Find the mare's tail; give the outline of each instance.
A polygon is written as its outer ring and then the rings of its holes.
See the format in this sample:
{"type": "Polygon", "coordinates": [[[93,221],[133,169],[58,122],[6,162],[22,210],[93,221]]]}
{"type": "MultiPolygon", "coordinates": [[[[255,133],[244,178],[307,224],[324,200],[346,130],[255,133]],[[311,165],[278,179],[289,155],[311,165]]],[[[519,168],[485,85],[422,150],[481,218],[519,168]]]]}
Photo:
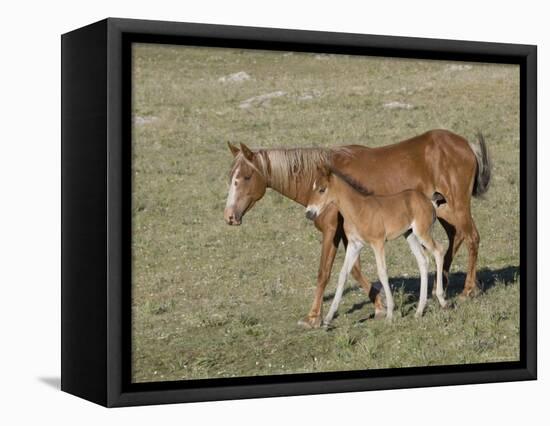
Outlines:
{"type": "Polygon", "coordinates": [[[478,144],[469,143],[470,146],[475,155],[477,162],[477,172],[472,192],[472,195],[476,197],[480,197],[486,193],[488,189],[491,178],[491,163],[485,141],[482,133],[480,131],[477,136],[478,144]]]}

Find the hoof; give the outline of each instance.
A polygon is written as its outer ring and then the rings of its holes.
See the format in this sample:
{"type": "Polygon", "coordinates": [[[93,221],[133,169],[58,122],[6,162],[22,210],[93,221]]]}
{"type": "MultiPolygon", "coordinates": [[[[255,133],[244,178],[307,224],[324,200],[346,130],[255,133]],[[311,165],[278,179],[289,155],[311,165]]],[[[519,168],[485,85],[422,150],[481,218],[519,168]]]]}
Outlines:
{"type": "Polygon", "coordinates": [[[479,296],[482,292],[482,290],[476,285],[471,291],[469,295],[471,297],[475,297],[479,296]]]}
{"type": "Polygon", "coordinates": [[[446,302],[442,305],[440,304],[441,309],[445,310],[449,310],[454,308],[455,307],[453,303],[448,301],[444,301],[446,302]]]}
{"type": "Polygon", "coordinates": [[[462,294],[461,292],[457,299],[460,302],[464,302],[469,300],[475,297],[480,293],[479,289],[475,289],[477,290],[472,290],[467,292],[463,291],[462,294]]]}
{"type": "Polygon", "coordinates": [[[477,296],[481,293],[481,291],[476,285],[474,288],[470,289],[464,289],[462,293],[458,296],[459,301],[464,301],[473,298],[477,296]]]}
{"type": "Polygon", "coordinates": [[[325,318],[322,322],[322,327],[326,328],[330,327],[331,324],[334,317],[325,317],[325,318]]]}
{"type": "Polygon", "coordinates": [[[321,326],[321,318],[320,316],[316,317],[312,317],[306,316],[306,317],[298,321],[298,325],[306,329],[313,329],[320,328],[321,326]]]}
{"type": "Polygon", "coordinates": [[[386,311],[384,310],[375,310],[374,319],[375,320],[383,320],[386,316],[386,311]]]}
{"type": "Polygon", "coordinates": [[[423,316],[423,312],[416,311],[415,316],[416,319],[418,319],[422,317],[423,316]]]}

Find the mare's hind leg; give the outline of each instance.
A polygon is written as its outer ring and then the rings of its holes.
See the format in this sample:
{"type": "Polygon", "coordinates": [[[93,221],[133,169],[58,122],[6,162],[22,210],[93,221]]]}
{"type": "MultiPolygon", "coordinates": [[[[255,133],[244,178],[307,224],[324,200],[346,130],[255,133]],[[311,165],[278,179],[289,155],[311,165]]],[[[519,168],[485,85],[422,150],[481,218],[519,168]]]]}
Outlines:
{"type": "Polygon", "coordinates": [[[347,248],[344,263],[339,275],[337,289],[329,311],[324,320],[324,325],[328,326],[332,320],[337,310],[343,294],[345,283],[349,274],[359,255],[359,253],[363,246],[361,243],[351,241],[347,248]]]}
{"type": "Polygon", "coordinates": [[[476,267],[480,237],[472,217],[468,200],[461,202],[454,202],[455,205],[462,206],[460,210],[456,209],[451,209],[451,204],[437,211],[438,216],[448,235],[450,240],[450,245],[445,256],[443,270],[447,277],[452,259],[456,254],[462,242],[465,242],[468,250],[469,257],[467,274],[461,298],[465,298],[475,296],[479,291],[476,282],[476,267]]]}
{"type": "MultiPolygon", "coordinates": [[[[454,224],[454,217],[450,211],[450,207],[445,206],[438,210],[448,209],[446,212],[441,213],[438,211],[438,215],[441,214],[438,218],[448,237],[449,241],[449,245],[444,256],[443,269],[443,282],[446,289],[450,282],[450,270],[453,259],[465,238],[460,230],[459,232],[454,224]]],[[[435,296],[436,290],[435,285],[432,292],[435,296]]]]}
{"type": "Polygon", "coordinates": [[[415,316],[418,317],[422,316],[427,302],[428,271],[428,259],[427,259],[421,244],[414,233],[410,233],[406,238],[410,248],[415,257],[417,261],[420,273],[420,295],[419,302],[415,316]]]}
{"type": "Polygon", "coordinates": [[[391,320],[393,315],[394,303],[391,291],[389,284],[386,266],[385,258],[384,241],[380,241],[372,244],[371,245],[375,254],[378,273],[379,278],[384,290],[385,295],[386,299],[386,319],[391,320]]]}
{"type": "Polygon", "coordinates": [[[465,243],[467,247],[469,256],[468,259],[468,269],[463,291],[460,297],[464,299],[470,297],[477,295],[480,291],[477,285],[476,272],[476,267],[480,238],[479,234],[470,212],[469,208],[458,216],[458,223],[457,225],[461,230],[465,238],[465,243]]]}

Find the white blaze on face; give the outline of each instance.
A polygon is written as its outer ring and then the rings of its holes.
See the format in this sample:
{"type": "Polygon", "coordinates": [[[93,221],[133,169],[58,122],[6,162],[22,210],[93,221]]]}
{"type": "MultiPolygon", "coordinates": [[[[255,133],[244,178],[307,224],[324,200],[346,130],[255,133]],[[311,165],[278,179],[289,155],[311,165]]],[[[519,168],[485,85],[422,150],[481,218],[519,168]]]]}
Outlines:
{"type": "MultiPolygon", "coordinates": [[[[315,214],[317,217],[320,213],[320,209],[321,210],[319,205],[312,204],[308,204],[308,205],[306,208],[306,213],[310,212],[315,214]]],[[[317,186],[316,181],[314,181],[313,185],[313,189],[314,193],[317,189],[317,186]]]]}
{"type": "Polygon", "coordinates": [[[236,186],[237,180],[236,176],[238,175],[240,169],[238,167],[231,178],[229,191],[226,204],[226,208],[231,206],[235,203],[236,199],[236,186]]]}

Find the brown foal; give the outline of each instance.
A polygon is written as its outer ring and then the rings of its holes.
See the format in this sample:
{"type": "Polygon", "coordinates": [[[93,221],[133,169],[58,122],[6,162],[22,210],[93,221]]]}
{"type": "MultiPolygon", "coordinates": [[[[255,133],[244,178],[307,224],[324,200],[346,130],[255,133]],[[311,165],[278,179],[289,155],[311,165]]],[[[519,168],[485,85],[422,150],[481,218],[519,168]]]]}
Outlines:
{"type": "Polygon", "coordinates": [[[344,218],[344,230],[348,238],[348,243],[344,263],[340,273],[336,292],[330,309],[324,320],[324,325],[328,327],[338,308],[347,278],[364,245],[368,242],[374,250],[379,278],[386,296],[387,320],[392,318],[394,303],[388,280],[385,257],[385,243],[404,235],[417,261],[420,272],[420,299],[416,313],[417,318],[423,314],[427,301],[428,273],[428,259],[424,253],[423,246],[434,256],[436,263],[436,294],[441,306],[446,307],[442,282],[443,262],[443,247],[432,238],[432,228],[436,218],[435,204],[423,194],[415,190],[406,190],[394,195],[380,196],[373,195],[351,178],[337,171],[324,166],[319,168],[319,173],[313,184],[311,193],[307,206],[306,215],[308,219],[314,220],[331,204],[335,205],[344,218]]]}
{"type": "MultiPolygon", "coordinates": [[[[444,257],[443,276],[447,282],[452,259],[464,241],[469,253],[467,274],[462,295],[466,297],[477,293],[476,270],[479,236],[471,214],[470,206],[471,196],[482,196],[487,190],[490,180],[490,165],[485,143],[482,134],[478,135],[478,144],[471,143],[462,137],[446,130],[432,130],[416,137],[391,145],[375,148],[358,145],[351,145],[336,149],[316,148],[269,149],[250,150],[244,143],[239,147],[229,144],[234,159],[230,174],[230,185],[224,215],[226,222],[231,225],[240,225],[243,217],[265,193],[268,187],[305,206],[309,198],[315,174],[319,165],[328,164],[357,181],[360,185],[377,195],[395,194],[407,189],[414,189],[429,197],[436,192],[442,195],[444,202],[437,210],[437,215],[449,238],[449,246],[444,257]]],[[[322,248],[316,290],[311,308],[307,316],[299,322],[306,327],[317,327],[321,325],[321,313],[324,290],[328,281],[338,246],[343,243],[346,247],[348,240],[343,228],[344,220],[334,205],[329,205],[314,221],[316,228],[322,232],[322,248]]],[[[352,274],[374,302],[376,317],[383,316],[384,308],[379,294],[362,274],[358,258],[352,269],[352,274]]]]}

